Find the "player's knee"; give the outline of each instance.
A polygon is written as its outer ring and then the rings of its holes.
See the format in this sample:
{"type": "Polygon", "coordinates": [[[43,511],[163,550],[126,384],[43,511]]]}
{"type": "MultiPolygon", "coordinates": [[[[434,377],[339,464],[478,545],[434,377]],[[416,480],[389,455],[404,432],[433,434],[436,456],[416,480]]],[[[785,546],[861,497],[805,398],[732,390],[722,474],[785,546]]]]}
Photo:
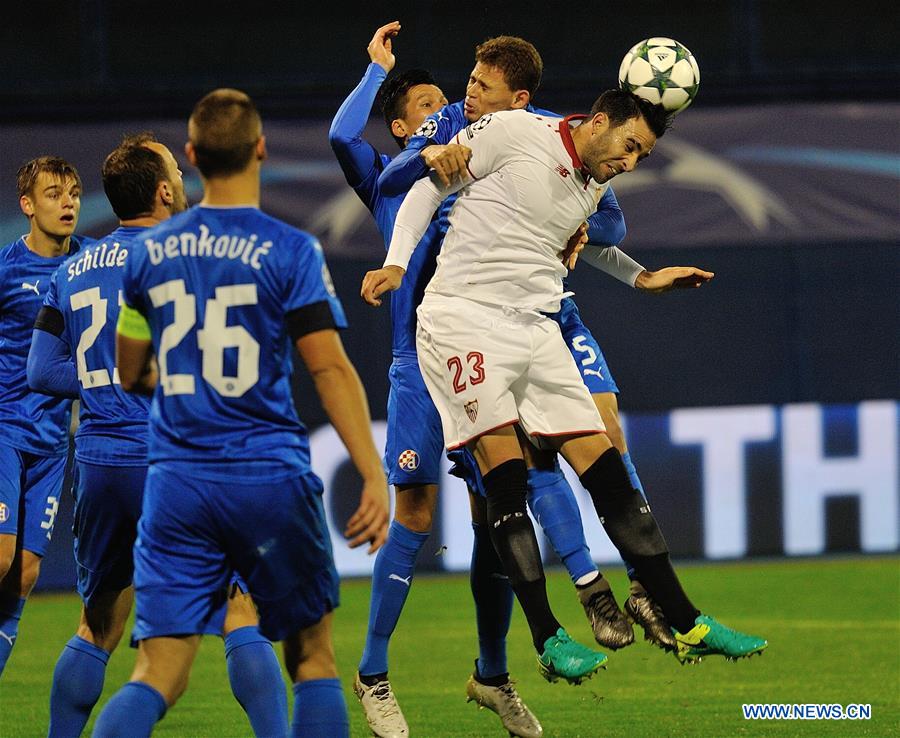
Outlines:
{"type": "Polygon", "coordinates": [[[330,640],[326,643],[301,638],[297,639],[286,639],[283,644],[286,668],[293,682],[333,678],[337,676],[337,669],[333,647],[330,640]]]}
{"type": "Polygon", "coordinates": [[[431,531],[433,522],[437,491],[436,485],[428,485],[419,487],[397,487],[395,520],[408,529],[418,533],[427,533],[431,531]]]}
{"type": "Polygon", "coordinates": [[[41,558],[27,551],[20,551],[18,555],[11,555],[5,554],[0,561],[0,579],[3,589],[20,597],[27,597],[35,586],[39,575],[41,558]]]}
{"type": "Polygon", "coordinates": [[[526,509],[527,469],[523,459],[512,459],[501,464],[484,475],[484,484],[487,495],[487,514],[488,522],[492,525],[496,524],[506,516],[519,513],[524,513],[526,509]]]}
{"type": "Polygon", "coordinates": [[[433,512],[430,508],[424,507],[400,511],[399,506],[395,514],[395,520],[406,528],[417,533],[430,533],[433,522],[433,512]]]}

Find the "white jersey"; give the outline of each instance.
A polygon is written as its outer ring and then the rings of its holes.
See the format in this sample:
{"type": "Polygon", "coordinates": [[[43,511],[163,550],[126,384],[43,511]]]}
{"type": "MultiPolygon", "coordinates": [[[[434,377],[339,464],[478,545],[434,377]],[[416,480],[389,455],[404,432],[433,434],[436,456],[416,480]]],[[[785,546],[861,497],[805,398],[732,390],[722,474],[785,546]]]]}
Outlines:
{"type": "Polygon", "coordinates": [[[405,268],[414,247],[423,234],[437,205],[450,193],[461,192],[449,215],[450,227],[441,249],[436,272],[425,291],[441,295],[458,296],[489,304],[556,313],[564,294],[562,281],[567,271],[560,258],[570,236],[597,208],[598,202],[608,185],[595,183],[586,173],[571,140],[570,117],[562,120],[518,110],[488,114],[458,133],[454,140],[473,149],[468,167],[471,179],[443,188],[435,176],[415,183],[398,214],[386,263],[405,268]]]}

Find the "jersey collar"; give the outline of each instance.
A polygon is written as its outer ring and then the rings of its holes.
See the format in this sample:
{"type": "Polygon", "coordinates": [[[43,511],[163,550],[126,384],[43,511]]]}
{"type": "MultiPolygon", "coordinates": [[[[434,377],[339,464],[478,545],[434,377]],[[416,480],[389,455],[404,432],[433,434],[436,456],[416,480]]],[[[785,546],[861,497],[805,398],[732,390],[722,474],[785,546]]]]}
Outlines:
{"type": "Polygon", "coordinates": [[[564,146],[571,159],[573,168],[579,171],[587,182],[591,177],[590,172],[581,160],[577,152],[572,136],[570,126],[570,121],[575,121],[582,120],[588,117],[586,114],[574,114],[565,117],[560,121],[559,128],[559,132],[564,146]]]}

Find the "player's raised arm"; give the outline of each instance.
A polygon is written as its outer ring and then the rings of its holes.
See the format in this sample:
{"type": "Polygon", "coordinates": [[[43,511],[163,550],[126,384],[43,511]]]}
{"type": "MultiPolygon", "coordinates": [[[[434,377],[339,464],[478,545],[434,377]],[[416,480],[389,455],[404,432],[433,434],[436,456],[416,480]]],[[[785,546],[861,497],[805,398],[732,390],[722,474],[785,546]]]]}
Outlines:
{"type": "Polygon", "coordinates": [[[351,460],[364,480],[359,507],[348,521],[344,532],[352,548],[370,542],[369,553],[375,552],[386,540],[389,520],[389,506],[386,480],[380,455],[376,450],[371,432],[371,420],[366,396],[358,375],[345,352],[337,331],[333,329],[324,329],[305,334],[296,340],[295,345],[314,381],[318,394],[326,413],[349,453],[351,460]]]}
{"type": "Polygon", "coordinates": [[[395,21],[378,28],[367,48],[371,62],[360,82],[344,101],[335,115],[329,131],[329,142],[348,182],[352,187],[357,187],[371,177],[373,181],[382,168],[378,152],[362,137],[378,91],[395,62],[391,40],[400,30],[400,23],[395,21]]]}

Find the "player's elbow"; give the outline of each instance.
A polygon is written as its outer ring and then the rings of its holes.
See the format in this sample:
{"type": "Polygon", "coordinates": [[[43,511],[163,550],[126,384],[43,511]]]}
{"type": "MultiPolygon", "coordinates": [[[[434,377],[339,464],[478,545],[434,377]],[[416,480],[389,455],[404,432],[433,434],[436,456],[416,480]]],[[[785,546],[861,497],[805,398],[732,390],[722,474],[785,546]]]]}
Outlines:
{"type": "Polygon", "coordinates": [[[26,375],[27,383],[30,389],[36,392],[44,394],[51,394],[41,367],[47,366],[44,362],[38,361],[33,352],[30,352],[27,359],[26,368],[26,375]]]}
{"type": "Polygon", "coordinates": [[[623,242],[627,233],[627,229],[624,218],[620,218],[617,222],[613,224],[612,232],[613,244],[617,245],[623,242]]]}
{"type": "Polygon", "coordinates": [[[333,151],[339,153],[344,150],[352,144],[354,137],[350,136],[343,132],[333,123],[329,131],[328,138],[329,143],[333,151]]]}

